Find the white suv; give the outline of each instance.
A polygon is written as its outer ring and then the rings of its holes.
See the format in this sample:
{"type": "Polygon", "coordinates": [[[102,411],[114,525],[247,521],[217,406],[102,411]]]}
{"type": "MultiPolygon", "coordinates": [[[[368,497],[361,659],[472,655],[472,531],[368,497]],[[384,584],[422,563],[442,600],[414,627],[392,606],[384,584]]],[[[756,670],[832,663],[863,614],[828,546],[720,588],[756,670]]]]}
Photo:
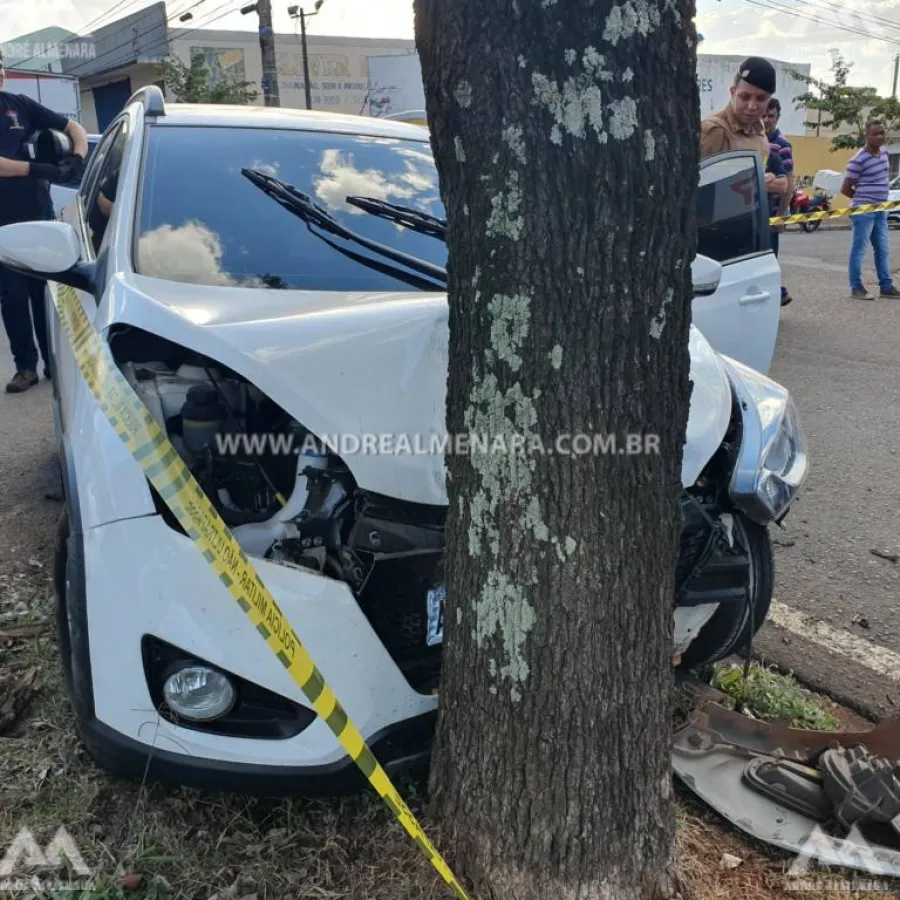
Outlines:
{"type": "MultiPolygon", "coordinates": [[[[441,663],[444,524],[447,504],[442,453],[355,453],[337,446],[336,436],[414,435],[428,442],[445,434],[448,324],[443,209],[427,131],[401,122],[282,109],[165,105],[157,88],[137,93],[103,135],[77,195],[58,222],[23,223],[0,228],[0,262],[70,286],[125,377],[167,436],[245,552],[347,712],[389,772],[427,760],[441,663]],[[282,453],[271,443],[234,443],[241,437],[280,436],[282,453]]],[[[227,789],[315,791],[361,784],[358,769],[245,616],[119,438],[84,381],[54,306],[51,335],[55,422],[66,493],[56,560],[59,636],[67,685],[82,738],[95,759],[114,771],[152,778],[227,789]]],[[[696,298],[690,346],[693,387],[682,471],[684,524],[673,605],[676,653],[691,667],[725,657],[747,643],[766,617],[774,586],[768,526],[784,517],[806,473],[806,451],[789,392],[762,375],[773,355],[779,308],[779,269],[769,248],[762,166],[753,154],[733,153],[703,162],[699,203],[701,246],[708,256],[694,264],[696,298]]]]}

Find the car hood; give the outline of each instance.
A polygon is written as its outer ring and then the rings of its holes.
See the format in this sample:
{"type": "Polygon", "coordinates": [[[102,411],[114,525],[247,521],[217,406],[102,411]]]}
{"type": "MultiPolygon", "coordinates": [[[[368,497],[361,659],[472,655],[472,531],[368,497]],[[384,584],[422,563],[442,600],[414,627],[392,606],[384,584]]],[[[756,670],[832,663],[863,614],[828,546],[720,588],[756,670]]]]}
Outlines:
{"type": "MultiPolygon", "coordinates": [[[[443,453],[427,451],[446,434],[446,396],[449,328],[445,293],[327,293],[227,288],[170,282],[142,276],[113,279],[103,316],[95,321],[100,330],[117,323],[132,325],[206,355],[242,375],[341,455],[362,489],[413,502],[443,505],[447,502],[443,453]],[[359,442],[372,434],[387,451],[367,450],[359,442]]],[[[682,484],[691,485],[723,439],[731,413],[731,389],[719,357],[694,326],[690,335],[691,378],[693,386],[682,469],[682,484]]]]}

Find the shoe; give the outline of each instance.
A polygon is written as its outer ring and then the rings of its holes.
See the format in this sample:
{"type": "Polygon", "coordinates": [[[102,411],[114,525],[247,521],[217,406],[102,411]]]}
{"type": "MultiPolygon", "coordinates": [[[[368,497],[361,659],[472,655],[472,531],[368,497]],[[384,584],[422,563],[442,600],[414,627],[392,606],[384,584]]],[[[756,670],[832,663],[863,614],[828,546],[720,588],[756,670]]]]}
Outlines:
{"type": "Polygon", "coordinates": [[[865,288],[854,288],[851,295],[853,299],[869,300],[870,301],[875,299],[873,295],[868,292],[865,288]]]}
{"type": "Polygon", "coordinates": [[[36,373],[29,370],[17,372],[13,378],[6,386],[6,393],[21,393],[38,384],[40,379],[36,373]]]}
{"type": "Polygon", "coordinates": [[[781,300],[781,306],[783,307],[788,305],[793,301],[791,295],[786,293],[787,294],[782,295],[781,300]]]}
{"type": "Polygon", "coordinates": [[[894,286],[892,285],[888,288],[882,288],[880,291],[880,296],[887,298],[900,298],[900,291],[894,286]]]}

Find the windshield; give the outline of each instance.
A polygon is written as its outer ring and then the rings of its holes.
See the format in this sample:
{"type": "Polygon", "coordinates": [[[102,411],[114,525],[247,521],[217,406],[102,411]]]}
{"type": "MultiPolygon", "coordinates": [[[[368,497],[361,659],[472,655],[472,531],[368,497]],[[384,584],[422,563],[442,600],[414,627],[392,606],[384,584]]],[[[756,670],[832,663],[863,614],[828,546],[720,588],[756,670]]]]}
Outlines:
{"type": "Polygon", "coordinates": [[[137,273],[164,279],[206,285],[328,291],[410,291],[411,281],[385,264],[384,257],[356,244],[352,258],[322,239],[303,222],[242,175],[242,170],[251,166],[307,194],[342,225],[365,238],[437,266],[446,266],[446,248],[443,242],[347,203],[345,197],[368,197],[410,207],[443,219],[437,175],[429,143],[345,134],[249,128],[154,126],[149,131],[139,206],[134,258],[137,273]]]}

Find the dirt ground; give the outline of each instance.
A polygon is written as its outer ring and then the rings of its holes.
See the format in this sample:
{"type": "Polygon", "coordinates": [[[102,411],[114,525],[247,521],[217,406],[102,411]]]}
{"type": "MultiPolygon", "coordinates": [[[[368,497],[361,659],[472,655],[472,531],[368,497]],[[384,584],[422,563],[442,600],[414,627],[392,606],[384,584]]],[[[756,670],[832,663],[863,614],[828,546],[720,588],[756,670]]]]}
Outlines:
{"type": "MultiPolygon", "coordinates": [[[[36,558],[29,572],[0,585],[0,678],[19,680],[34,673],[33,693],[11,731],[0,737],[0,848],[9,844],[21,826],[29,826],[42,847],[64,823],[92,873],[91,890],[81,895],[84,900],[110,900],[131,897],[149,900],[261,900],[266,899],[441,900],[452,895],[374,793],[334,801],[273,800],[172,790],[114,779],[99,771],[81,749],[61,684],[47,570],[36,558]]],[[[784,875],[793,859],[749,840],[679,786],[678,843],[680,861],[694,900],[779,900],[813,895],[790,891],[784,875]]],[[[424,784],[403,781],[398,785],[436,844],[444,850],[440,832],[423,814],[424,784]]],[[[896,892],[815,893],[815,899],[900,897],[900,882],[896,892]]],[[[842,728],[857,728],[862,722],[856,716],[836,708],[842,728]]]]}

